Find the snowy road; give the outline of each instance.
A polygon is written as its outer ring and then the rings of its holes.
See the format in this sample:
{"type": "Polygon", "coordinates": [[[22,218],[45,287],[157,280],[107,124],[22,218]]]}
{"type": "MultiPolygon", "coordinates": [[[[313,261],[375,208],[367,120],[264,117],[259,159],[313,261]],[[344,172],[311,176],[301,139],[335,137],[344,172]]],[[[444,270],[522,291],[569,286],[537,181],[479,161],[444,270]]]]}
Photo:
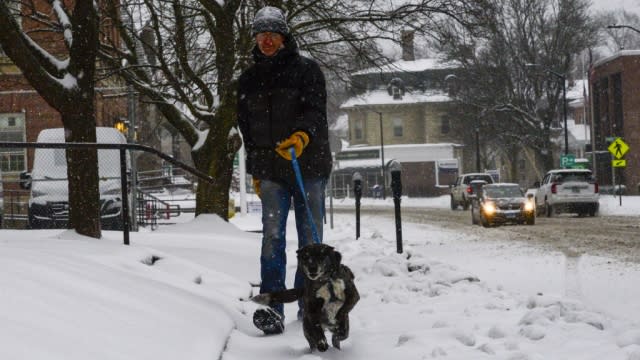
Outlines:
{"type": "MultiPolygon", "coordinates": [[[[444,228],[460,232],[461,234],[474,235],[495,240],[516,241],[548,250],[559,251],[570,257],[576,257],[584,254],[614,258],[621,261],[626,261],[640,264],[640,216],[615,216],[579,217],[569,214],[557,216],[552,218],[538,217],[534,226],[511,225],[487,228],[471,224],[471,217],[469,211],[452,211],[447,209],[402,207],[402,221],[435,225],[444,228]]],[[[370,208],[360,210],[365,214],[379,214],[391,218],[393,214],[393,209],[388,207],[370,208]]],[[[340,213],[352,211],[345,209],[337,209],[340,213]]]]}

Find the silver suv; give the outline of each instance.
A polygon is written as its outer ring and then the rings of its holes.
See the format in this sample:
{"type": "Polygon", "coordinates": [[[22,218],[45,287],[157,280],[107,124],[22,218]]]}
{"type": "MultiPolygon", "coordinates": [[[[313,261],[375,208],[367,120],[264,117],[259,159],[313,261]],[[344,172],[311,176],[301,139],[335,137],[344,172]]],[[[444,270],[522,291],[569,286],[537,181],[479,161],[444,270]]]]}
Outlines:
{"type": "Polygon", "coordinates": [[[535,194],[536,207],[540,213],[544,213],[548,217],[561,213],[576,213],[580,216],[586,215],[595,216],[599,209],[599,187],[593,176],[591,171],[587,169],[558,169],[547,172],[535,194]]]}
{"type": "Polygon", "coordinates": [[[451,210],[457,210],[458,206],[462,206],[464,210],[468,210],[474,190],[470,183],[475,180],[481,180],[486,182],[486,184],[490,184],[494,183],[493,179],[489,173],[467,173],[459,176],[451,189],[451,210]]]}

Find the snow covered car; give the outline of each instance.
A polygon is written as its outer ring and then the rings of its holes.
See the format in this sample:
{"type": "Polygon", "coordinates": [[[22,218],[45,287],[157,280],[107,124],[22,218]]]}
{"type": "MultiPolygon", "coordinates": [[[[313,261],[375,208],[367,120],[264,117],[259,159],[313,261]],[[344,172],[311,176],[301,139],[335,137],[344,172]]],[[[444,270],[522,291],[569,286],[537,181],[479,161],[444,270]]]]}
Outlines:
{"type": "Polygon", "coordinates": [[[508,223],[535,225],[535,205],[533,199],[533,195],[525,196],[518,184],[512,183],[495,183],[483,185],[481,193],[477,194],[476,200],[472,202],[472,207],[471,212],[473,224],[481,224],[485,227],[508,223]]]}
{"type": "MultiPolygon", "coordinates": [[[[66,157],[66,149],[42,148],[37,148],[34,153],[34,164],[28,181],[31,192],[29,203],[29,228],[34,229],[67,228],[69,212],[68,189],[66,157]]],[[[98,151],[99,183],[102,230],[122,230],[123,226],[122,213],[122,204],[120,172],[120,156],[118,150],[102,149],[98,151]]],[[[106,143],[125,144],[126,140],[122,134],[114,128],[102,127],[96,127],[96,134],[98,143],[106,143]]],[[[59,128],[43,129],[38,135],[37,142],[42,143],[64,143],[64,128],[59,128]]]]}

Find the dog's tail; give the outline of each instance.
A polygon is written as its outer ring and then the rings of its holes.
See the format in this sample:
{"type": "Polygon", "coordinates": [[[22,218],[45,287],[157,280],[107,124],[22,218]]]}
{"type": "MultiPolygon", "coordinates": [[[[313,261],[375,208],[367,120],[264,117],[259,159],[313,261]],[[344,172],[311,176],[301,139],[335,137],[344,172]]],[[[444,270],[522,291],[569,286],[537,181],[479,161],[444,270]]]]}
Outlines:
{"type": "Polygon", "coordinates": [[[303,296],[303,288],[294,288],[281,291],[274,292],[268,293],[263,293],[252,297],[251,300],[256,303],[269,306],[278,303],[290,303],[295,301],[299,299],[303,296]]]}

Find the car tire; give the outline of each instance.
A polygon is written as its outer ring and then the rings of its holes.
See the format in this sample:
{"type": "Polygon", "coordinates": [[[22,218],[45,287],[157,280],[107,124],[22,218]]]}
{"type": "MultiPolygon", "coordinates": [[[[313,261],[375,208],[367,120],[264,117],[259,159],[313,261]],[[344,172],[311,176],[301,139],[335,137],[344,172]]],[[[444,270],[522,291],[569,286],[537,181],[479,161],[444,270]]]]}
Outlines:
{"type": "Polygon", "coordinates": [[[547,201],[545,204],[545,213],[548,218],[554,217],[553,216],[554,210],[552,206],[547,201]]]}
{"type": "Polygon", "coordinates": [[[456,210],[458,207],[458,205],[455,200],[453,196],[454,195],[451,195],[451,199],[450,204],[451,210],[456,210]]]}
{"type": "Polygon", "coordinates": [[[490,227],[491,225],[491,224],[481,213],[480,215],[480,221],[482,226],[486,228],[490,227]]]}

